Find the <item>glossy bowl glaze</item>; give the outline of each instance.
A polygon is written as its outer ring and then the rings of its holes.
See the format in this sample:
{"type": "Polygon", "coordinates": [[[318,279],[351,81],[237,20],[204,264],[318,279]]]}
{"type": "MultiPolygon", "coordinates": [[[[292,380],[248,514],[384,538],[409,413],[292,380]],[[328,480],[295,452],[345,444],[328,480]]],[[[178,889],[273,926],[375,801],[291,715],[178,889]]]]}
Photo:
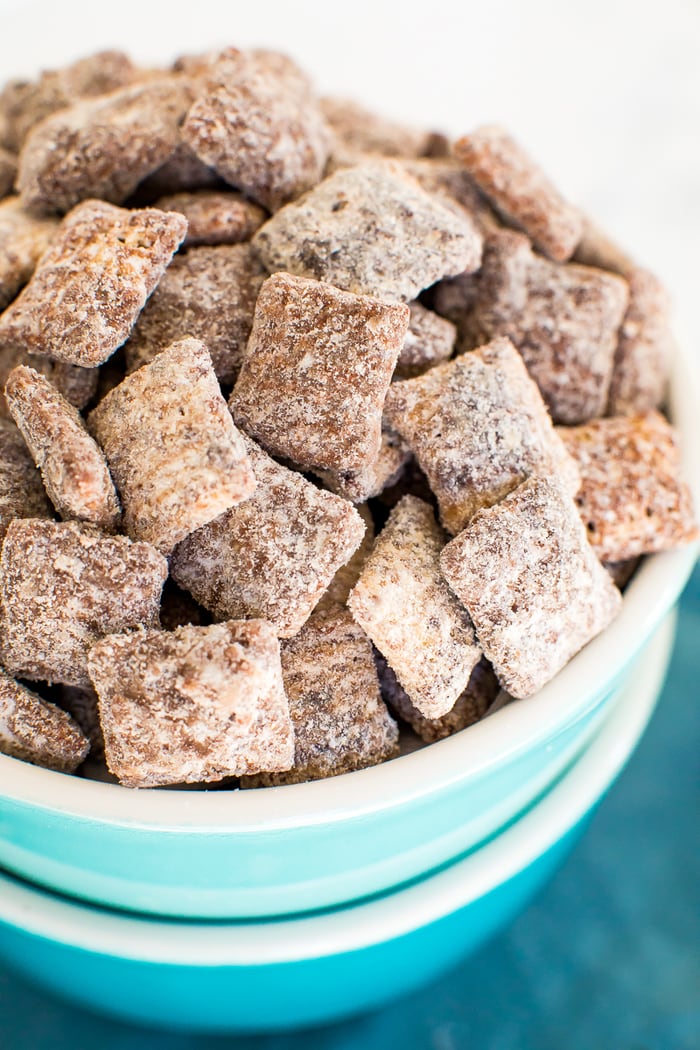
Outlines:
{"type": "Polygon", "coordinates": [[[672,620],[659,629],[586,750],[549,791],[519,819],[479,849],[428,878],[396,892],[356,905],[309,916],[282,920],[235,923],[176,922],[128,916],[69,901],[0,875],[0,958],[45,987],[85,1005],[132,1021],[168,1027],[219,1030],[270,1030],[326,1022],[375,1007],[421,986],[463,957],[516,914],[556,868],[582,832],[590,813],[628,760],[646,726],[663,681],[673,637],[672,620]]]}
{"type": "MultiPolygon", "coordinates": [[[[251,791],[130,790],[44,770],[0,755],[0,866],[40,885],[92,902],[145,913],[196,918],[234,918],[284,915],[335,906],[391,889],[430,872],[487,839],[523,811],[584,748],[656,626],[674,604],[691,571],[697,550],[686,548],[648,558],[625,592],[622,611],[610,628],[594,640],[534,697],[510,704],[463,732],[380,766],[323,781],[251,791]]],[[[679,356],[675,364],[672,387],[672,415],[682,432],[685,471],[690,481],[700,481],[700,426],[694,377],[679,356]]]]}

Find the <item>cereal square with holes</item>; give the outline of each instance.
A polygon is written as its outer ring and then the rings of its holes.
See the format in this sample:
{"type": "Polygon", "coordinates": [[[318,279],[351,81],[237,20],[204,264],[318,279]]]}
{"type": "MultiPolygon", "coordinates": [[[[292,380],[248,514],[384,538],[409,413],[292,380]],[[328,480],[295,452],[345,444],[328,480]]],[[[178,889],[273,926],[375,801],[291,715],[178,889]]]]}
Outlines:
{"type": "Polygon", "coordinates": [[[576,500],[589,540],[599,557],[606,562],[618,562],[691,542],[700,536],[694,516],[690,491],[681,476],[680,452],[676,432],[659,412],[652,411],[642,415],[617,417],[595,420],[581,427],[559,429],[565,444],[578,465],[582,481],[576,500]]]}
{"type": "Polygon", "coordinates": [[[87,522],[108,531],[117,531],[121,517],[121,509],[103,452],[89,434],[79,413],[46,378],[29,367],[19,366],[10,373],[5,389],[5,395],[10,412],[25,440],[30,453],[41,474],[45,489],[58,513],[64,520],[73,519],[87,522]]]}
{"type": "Polygon", "coordinates": [[[246,355],[229,403],[237,425],[275,455],[291,460],[302,467],[332,470],[361,470],[378,457],[381,441],[383,403],[408,329],[409,307],[344,292],[327,284],[278,272],[265,281],[259,295],[246,355]]]}
{"type": "Polygon", "coordinates": [[[565,200],[540,168],[508,133],[498,126],[483,126],[458,141],[455,146],[455,154],[479,188],[484,193],[505,219],[525,231],[539,250],[552,259],[561,262],[571,257],[583,234],[583,220],[579,211],[565,200]]]}
{"type": "Polygon", "coordinates": [[[104,362],[126,339],[148,296],[152,293],[186,232],[186,220],[180,214],[149,209],[129,211],[96,199],[80,204],[64,218],[50,248],[43,255],[28,285],[0,317],[0,349],[11,351],[18,349],[66,363],[94,368],[104,362]]]}
{"type": "Polygon", "coordinates": [[[62,523],[30,519],[16,519],[7,529],[0,562],[0,659],[9,673],[23,678],[75,685],[90,685],[85,658],[91,645],[107,633],[123,631],[142,625],[156,627],[162,588],[168,574],[167,560],[146,543],[133,543],[124,536],[106,536],[92,526],[70,522],[62,523]]]}
{"type": "Polygon", "coordinates": [[[330,146],[330,133],[307,78],[288,58],[273,63],[265,53],[242,52],[229,47],[205,72],[202,91],[190,109],[183,126],[184,140],[200,160],[214,169],[221,177],[267,209],[273,211],[315,185],[322,177],[330,146]]]}
{"type": "Polygon", "coordinates": [[[8,755],[55,771],[73,773],[82,762],[90,749],[90,743],[78,725],[66,711],[42,698],[0,670],[0,753],[8,755]]]}
{"type": "Polygon", "coordinates": [[[609,625],[621,607],[621,596],[590,545],[573,500],[557,480],[531,477],[496,505],[480,511],[469,525],[443,549],[440,561],[445,579],[471,616],[478,639],[502,686],[516,699],[528,697],[545,685],[583,646],[609,625]]]}
{"type": "Polygon", "coordinates": [[[500,691],[500,686],[489,662],[483,658],[475,665],[466,688],[460,695],[451,710],[439,718],[426,718],[414,705],[400,684],[394,672],[380,653],[376,651],[375,658],[383,697],[392,712],[415,732],[417,736],[427,743],[446,738],[476,723],[484,717],[500,691]]]}
{"type": "Polygon", "coordinates": [[[494,504],[534,472],[561,474],[573,494],[579,483],[575,465],[554,430],[541,397],[519,354],[508,339],[501,338],[428,371],[422,376],[392,384],[385,405],[386,420],[401,434],[416,456],[439,503],[442,524],[451,534],[457,534],[480,508],[494,504]]]}
{"type": "Polygon", "coordinates": [[[183,540],[174,550],[171,561],[171,574],[178,585],[187,591],[218,620],[258,617],[270,621],[280,637],[292,637],[302,626],[330,584],[337,570],[348,562],[363,540],[365,524],[350,502],[316,487],[301,475],[277,463],[248,438],[245,442],[257,483],[252,496],[183,540]]]}
{"type": "Polygon", "coordinates": [[[124,785],[136,788],[182,783],[214,782],[230,776],[289,769],[294,759],[294,735],[282,679],[278,641],[270,625],[260,619],[243,622],[229,622],[204,627],[182,626],[171,632],[153,630],[107,636],[92,647],[88,659],[90,675],[97,691],[108,766],[124,785]]]}
{"type": "Polygon", "coordinates": [[[498,336],[508,336],[519,350],[555,421],[568,424],[580,423],[604,413],[608,399],[620,329],[628,302],[629,290],[627,282],[620,276],[587,266],[554,264],[535,254],[525,236],[511,231],[501,231],[487,238],[481,271],[473,280],[471,308],[464,317],[462,346],[475,345],[498,336]]]}
{"type": "Polygon", "coordinates": [[[132,538],[148,541],[167,555],[179,541],[252,494],[256,482],[241,436],[236,429],[220,390],[207,349],[199,340],[189,338],[177,341],[109,392],[89,416],[89,427],[104,451],[123,504],[125,529],[132,538]]]}
{"type": "Polygon", "coordinates": [[[142,179],[155,170],[171,156],[179,141],[179,126],[192,100],[190,87],[184,78],[168,77],[135,84],[113,93],[80,100],[48,117],[30,132],[20,153],[17,186],[24,206],[39,213],[66,212],[83,200],[96,197],[119,205],[132,194],[142,179]]]}
{"type": "Polygon", "coordinates": [[[328,777],[378,764],[398,754],[398,727],[382,701],[370,641],[347,610],[336,609],[314,613],[296,636],[282,644],[281,651],[283,681],[289,704],[295,739],[294,766],[287,772],[260,775],[243,780],[243,788],[300,782],[328,777]]]}
{"type": "Polygon", "coordinates": [[[426,717],[439,718],[450,710],[466,687],[474,667],[482,655],[468,614],[450,591],[440,572],[440,554],[447,538],[436,521],[431,507],[416,497],[406,496],[396,505],[378,538],[347,603],[350,611],[392,668],[415,707],[426,717]]]}
{"type": "Polygon", "coordinates": [[[336,172],[298,200],[280,210],[258,230],[252,242],[269,271],[284,270],[301,276],[324,281],[346,291],[389,299],[413,300],[419,292],[444,277],[478,269],[481,257],[482,237],[467,213],[454,213],[407,175],[398,162],[376,161],[336,172]]]}
{"type": "Polygon", "coordinates": [[[124,349],[129,372],[150,361],[161,351],[185,334],[203,341],[209,351],[217,378],[223,384],[233,384],[239,372],[252,326],[256,300],[266,274],[247,245],[197,246],[174,258],[137,320],[124,349]]]}

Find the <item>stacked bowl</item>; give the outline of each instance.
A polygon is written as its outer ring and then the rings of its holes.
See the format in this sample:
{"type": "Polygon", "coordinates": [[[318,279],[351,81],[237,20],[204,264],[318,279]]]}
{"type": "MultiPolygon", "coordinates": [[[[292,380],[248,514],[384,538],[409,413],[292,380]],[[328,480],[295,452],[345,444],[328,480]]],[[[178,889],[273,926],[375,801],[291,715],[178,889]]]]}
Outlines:
{"type": "MultiPolygon", "coordinates": [[[[673,639],[673,607],[691,571],[697,551],[687,548],[647,558],[626,590],[621,615],[536,696],[508,704],[465,731],[382,765],[328,780],[255,791],[128,790],[40,769],[0,755],[0,926],[0,958],[41,983],[90,1006],[146,1023],[202,1029],[260,1030],[323,1022],[375,1006],[422,984],[468,952],[517,912],[560,862],[640,738],[660,690],[673,639]]],[[[685,472],[692,483],[700,478],[700,435],[693,378],[679,357],[673,373],[671,414],[682,434],[685,472]]]]}

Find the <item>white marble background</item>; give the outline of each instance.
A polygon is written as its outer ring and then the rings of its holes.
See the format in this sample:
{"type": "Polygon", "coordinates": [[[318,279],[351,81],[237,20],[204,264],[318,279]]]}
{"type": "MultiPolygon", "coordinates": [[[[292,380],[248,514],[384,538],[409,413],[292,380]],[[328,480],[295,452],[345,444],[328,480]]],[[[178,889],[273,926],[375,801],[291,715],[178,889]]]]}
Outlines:
{"type": "Polygon", "coordinates": [[[674,294],[680,330],[687,333],[687,350],[700,359],[700,0],[557,0],[451,0],[397,3],[386,0],[298,0],[144,0],[27,2],[0,0],[0,79],[32,72],[102,46],[123,46],[139,60],[158,60],[224,43],[264,45],[287,50],[313,74],[322,92],[352,95],[389,116],[462,133],[481,121],[500,121],[510,128],[545,166],[566,193],[593,213],[623,245],[667,280],[674,294]]]}

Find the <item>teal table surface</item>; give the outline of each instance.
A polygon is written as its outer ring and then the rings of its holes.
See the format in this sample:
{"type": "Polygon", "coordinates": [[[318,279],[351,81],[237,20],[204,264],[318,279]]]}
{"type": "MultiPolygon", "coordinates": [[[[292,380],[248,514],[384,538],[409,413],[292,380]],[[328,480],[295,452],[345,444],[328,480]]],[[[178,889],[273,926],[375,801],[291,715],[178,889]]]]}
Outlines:
{"type": "Polygon", "coordinates": [[[385,1050],[389,1048],[443,1050],[696,1050],[700,1045],[700,621],[700,568],[696,570],[683,598],[675,653],[661,703],[635,756],[599,810],[581,844],[535,902],[505,932],[436,985],[386,1009],[333,1028],[265,1037],[195,1037],[135,1029],[84,1012],[51,998],[0,968],[0,1047],[4,1050],[307,1050],[385,1050]]]}

